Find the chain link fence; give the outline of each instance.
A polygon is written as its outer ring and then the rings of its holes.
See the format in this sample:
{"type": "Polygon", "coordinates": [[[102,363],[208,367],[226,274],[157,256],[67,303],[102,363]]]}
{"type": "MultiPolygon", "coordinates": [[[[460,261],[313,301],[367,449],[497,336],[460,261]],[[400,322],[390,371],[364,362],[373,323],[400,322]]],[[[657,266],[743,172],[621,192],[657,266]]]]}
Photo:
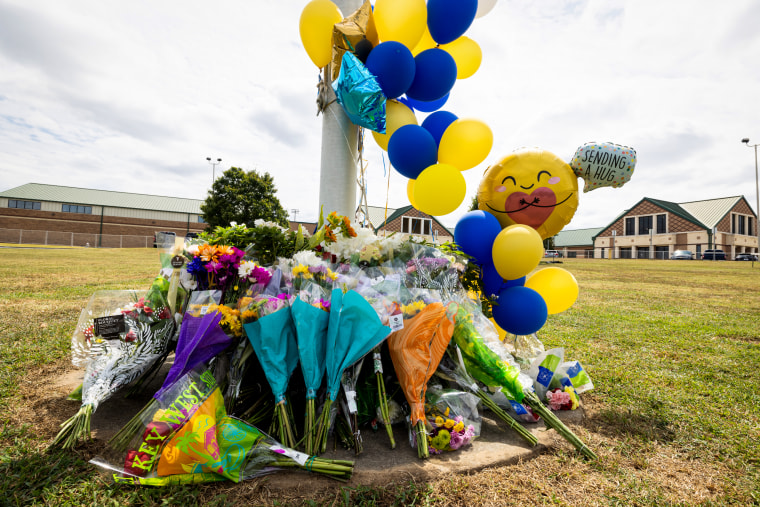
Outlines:
{"type": "Polygon", "coordinates": [[[88,247],[117,248],[151,248],[155,245],[153,235],[148,236],[128,235],[116,235],[34,230],[12,229],[0,229],[0,243],[57,246],[88,247]]]}

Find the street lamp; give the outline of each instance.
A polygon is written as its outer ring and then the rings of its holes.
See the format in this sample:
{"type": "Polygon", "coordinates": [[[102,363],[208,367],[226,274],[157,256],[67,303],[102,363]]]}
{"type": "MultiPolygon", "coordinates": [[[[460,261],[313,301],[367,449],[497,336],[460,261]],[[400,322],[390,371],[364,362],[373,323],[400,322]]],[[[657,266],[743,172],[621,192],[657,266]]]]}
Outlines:
{"type": "Polygon", "coordinates": [[[219,164],[222,160],[221,158],[217,158],[214,162],[211,157],[206,157],[207,162],[212,165],[212,188],[213,186],[214,181],[215,183],[215,166],[219,164]]]}
{"type": "Polygon", "coordinates": [[[760,254],[760,224],[757,222],[760,217],[760,184],[758,181],[758,159],[757,150],[758,144],[749,145],[749,138],[743,138],[742,142],[748,146],[754,148],[755,162],[756,184],[756,215],[755,224],[757,232],[758,240],[758,248],[757,253],[760,254]]]}

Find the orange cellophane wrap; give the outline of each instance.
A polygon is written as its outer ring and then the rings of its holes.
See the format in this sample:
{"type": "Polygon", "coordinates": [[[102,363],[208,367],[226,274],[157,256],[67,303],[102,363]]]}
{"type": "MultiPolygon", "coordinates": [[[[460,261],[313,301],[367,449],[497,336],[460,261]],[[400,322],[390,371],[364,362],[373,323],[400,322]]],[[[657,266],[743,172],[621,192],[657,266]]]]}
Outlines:
{"type": "Polygon", "coordinates": [[[454,332],[454,321],[447,316],[447,307],[438,301],[428,305],[415,316],[404,321],[404,328],[394,332],[388,337],[389,350],[396,373],[410,407],[412,424],[425,420],[425,395],[427,383],[437,368],[454,332]]]}

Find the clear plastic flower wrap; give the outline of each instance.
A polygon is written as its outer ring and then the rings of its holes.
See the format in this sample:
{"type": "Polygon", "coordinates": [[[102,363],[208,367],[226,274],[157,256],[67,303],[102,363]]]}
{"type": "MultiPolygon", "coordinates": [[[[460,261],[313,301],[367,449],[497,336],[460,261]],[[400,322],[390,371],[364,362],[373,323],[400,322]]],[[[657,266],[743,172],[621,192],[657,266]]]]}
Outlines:
{"type": "Polygon", "coordinates": [[[478,410],[479,399],[475,394],[451,389],[444,389],[439,386],[430,386],[426,394],[426,400],[425,411],[428,429],[428,443],[431,454],[436,454],[446,451],[455,451],[466,446],[480,435],[481,419],[478,410]]]}

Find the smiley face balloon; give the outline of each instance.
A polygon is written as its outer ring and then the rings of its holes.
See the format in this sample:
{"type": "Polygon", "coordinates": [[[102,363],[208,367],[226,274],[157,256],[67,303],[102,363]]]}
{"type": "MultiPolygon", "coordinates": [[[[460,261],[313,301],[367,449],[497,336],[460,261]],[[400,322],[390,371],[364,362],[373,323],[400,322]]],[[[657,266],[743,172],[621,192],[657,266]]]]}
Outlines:
{"type": "Polygon", "coordinates": [[[552,153],[538,149],[523,149],[506,156],[486,170],[478,191],[478,208],[494,214],[503,227],[515,224],[527,225],[535,229],[543,239],[554,236],[571,220],[578,206],[578,189],[577,176],[569,165],[552,153]]]}

